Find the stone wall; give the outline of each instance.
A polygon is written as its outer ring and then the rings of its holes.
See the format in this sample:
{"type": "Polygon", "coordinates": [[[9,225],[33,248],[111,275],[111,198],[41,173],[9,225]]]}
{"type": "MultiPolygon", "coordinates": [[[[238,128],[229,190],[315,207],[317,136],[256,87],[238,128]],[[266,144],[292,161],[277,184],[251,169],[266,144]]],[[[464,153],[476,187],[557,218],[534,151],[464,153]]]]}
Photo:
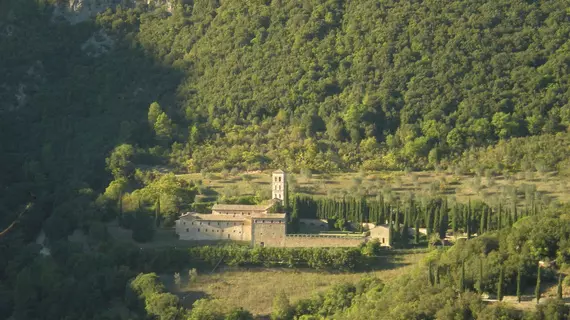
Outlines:
{"type": "Polygon", "coordinates": [[[241,221],[231,222],[222,221],[218,222],[203,222],[178,220],[176,223],[176,232],[179,236],[179,240],[226,240],[249,241],[251,240],[251,225],[248,221],[242,222],[241,221]]]}
{"type": "Polygon", "coordinates": [[[265,222],[257,222],[252,225],[252,245],[259,245],[271,247],[283,247],[285,242],[286,234],[286,224],[284,220],[279,220],[262,220],[265,222]]]}
{"type": "Polygon", "coordinates": [[[287,235],[284,242],[283,247],[355,247],[359,246],[363,241],[364,243],[365,238],[338,236],[328,235],[298,234],[294,235],[287,235]]]}

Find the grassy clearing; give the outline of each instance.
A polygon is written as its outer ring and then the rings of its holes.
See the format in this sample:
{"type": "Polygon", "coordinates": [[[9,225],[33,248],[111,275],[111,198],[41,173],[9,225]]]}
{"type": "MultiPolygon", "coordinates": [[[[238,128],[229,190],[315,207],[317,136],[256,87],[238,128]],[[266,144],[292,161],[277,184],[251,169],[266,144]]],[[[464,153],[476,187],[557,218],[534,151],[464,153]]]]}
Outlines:
{"type": "MultiPolygon", "coordinates": [[[[492,175],[483,173],[479,176],[440,171],[409,172],[397,171],[324,174],[314,174],[310,177],[306,177],[299,174],[293,174],[294,182],[289,184],[293,192],[315,196],[331,196],[341,197],[345,195],[359,195],[371,197],[381,194],[388,198],[406,194],[413,193],[418,196],[426,196],[447,195],[463,202],[469,199],[480,199],[493,200],[510,197],[515,187],[521,204],[529,196],[553,199],[559,199],[565,201],[570,198],[570,191],[568,179],[553,173],[521,172],[508,175],[492,175]]],[[[223,176],[219,173],[193,174],[184,174],[179,176],[195,181],[201,180],[203,185],[213,190],[213,196],[220,195],[254,195],[259,193],[270,192],[270,171],[265,172],[244,173],[234,176],[223,176]]]]}
{"type": "Polygon", "coordinates": [[[330,273],[305,270],[257,268],[253,269],[233,268],[222,269],[212,274],[200,274],[195,283],[187,284],[185,278],[187,271],[180,272],[184,283],[181,289],[177,289],[172,283],[173,275],[167,275],[162,277],[170,290],[178,294],[186,307],[190,307],[195,300],[201,298],[219,299],[222,305],[228,308],[241,307],[257,315],[265,315],[270,313],[274,296],[281,291],[285,292],[292,302],[305,298],[309,298],[318,292],[322,292],[336,284],[348,282],[355,283],[365,276],[375,276],[387,282],[404,273],[426,255],[422,251],[405,251],[404,252],[391,254],[385,268],[367,273],[330,273]]]}

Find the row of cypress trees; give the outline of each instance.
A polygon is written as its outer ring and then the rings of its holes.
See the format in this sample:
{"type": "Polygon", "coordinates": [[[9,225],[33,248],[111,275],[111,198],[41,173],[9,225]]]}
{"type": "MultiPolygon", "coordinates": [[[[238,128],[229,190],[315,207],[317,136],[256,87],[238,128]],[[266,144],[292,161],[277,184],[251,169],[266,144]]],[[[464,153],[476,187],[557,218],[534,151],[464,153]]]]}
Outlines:
{"type": "Polygon", "coordinates": [[[475,234],[479,234],[509,226],[524,216],[535,215],[539,213],[541,208],[536,202],[526,206],[521,210],[515,201],[509,204],[499,203],[494,206],[482,201],[462,203],[455,202],[450,206],[447,197],[437,197],[419,201],[413,198],[403,201],[388,202],[381,196],[374,200],[352,197],[339,199],[335,198],[317,198],[301,195],[295,195],[290,198],[289,206],[293,226],[298,219],[341,219],[358,223],[367,222],[394,225],[395,231],[399,231],[401,224],[405,227],[426,228],[428,237],[434,233],[439,234],[440,238],[444,238],[447,231],[450,227],[453,232],[461,231],[466,233],[468,238],[475,234]]]}
{"type": "MultiPolygon", "coordinates": [[[[430,286],[434,286],[440,283],[440,267],[436,265],[434,268],[432,261],[428,265],[428,283],[430,286]]],[[[496,292],[498,301],[502,301],[504,297],[504,291],[505,287],[504,280],[504,269],[502,266],[499,270],[499,274],[497,282],[496,292]]],[[[541,290],[542,267],[539,265],[537,270],[535,292],[534,292],[537,305],[539,303],[541,296],[541,290]]],[[[459,284],[458,285],[458,290],[461,294],[466,291],[465,264],[463,260],[461,264],[459,284]]],[[[522,299],[522,268],[519,268],[517,273],[516,282],[516,289],[517,301],[520,303],[522,299]]],[[[483,291],[482,285],[484,274],[483,259],[479,259],[479,281],[476,282],[476,291],[481,294],[483,291]]],[[[562,282],[563,278],[562,273],[558,273],[557,296],[558,300],[563,298],[562,282]]]]}

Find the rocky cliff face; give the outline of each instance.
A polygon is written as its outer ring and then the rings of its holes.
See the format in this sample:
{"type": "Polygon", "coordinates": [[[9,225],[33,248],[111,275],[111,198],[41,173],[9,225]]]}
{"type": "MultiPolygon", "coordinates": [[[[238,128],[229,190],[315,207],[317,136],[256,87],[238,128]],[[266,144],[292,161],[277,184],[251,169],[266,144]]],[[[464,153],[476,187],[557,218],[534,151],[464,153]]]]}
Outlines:
{"type": "Polygon", "coordinates": [[[122,0],[67,0],[55,6],[53,14],[55,19],[64,19],[73,24],[79,23],[87,20],[93,17],[98,13],[105,11],[108,8],[112,8],[118,5],[135,5],[135,0],[130,0],[126,1],[122,0]]]}
{"type": "Polygon", "coordinates": [[[97,14],[106,10],[109,8],[113,8],[118,5],[125,7],[132,7],[142,3],[148,5],[152,4],[165,6],[170,10],[172,6],[173,0],[66,0],[55,7],[54,14],[54,19],[64,19],[73,24],[79,23],[87,20],[93,17],[97,14]]]}

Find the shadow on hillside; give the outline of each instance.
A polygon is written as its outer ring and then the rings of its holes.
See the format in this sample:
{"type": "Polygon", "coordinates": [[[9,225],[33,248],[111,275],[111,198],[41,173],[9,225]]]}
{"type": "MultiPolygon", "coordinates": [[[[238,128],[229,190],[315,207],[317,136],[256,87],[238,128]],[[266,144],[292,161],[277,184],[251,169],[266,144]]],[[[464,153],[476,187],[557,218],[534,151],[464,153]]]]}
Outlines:
{"type": "MultiPolygon", "coordinates": [[[[107,186],[111,176],[105,169],[105,159],[113,148],[123,143],[145,147],[153,138],[147,123],[148,107],[154,101],[158,101],[172,118],[176,100],[176,90],[182,79],[183,74],[162,64],[146,54],[140,46],[117,35],[112,35],[114,45],[110,51],[96,57],[82,50],[82,45],[90,38],[99,33],[100,27],[91,22],[72,25],[60,22],[52,23],[49,9],[35,7],[40,1],[26,1],[26,12],[20,16],[17,12],[11,22],[13,33],[0,40],[0,69],[2,73],[2,82],[22,88],[20,92],[7,89],[0,97],[5,103],[7,98],[22,93],[22,106],[0,110],[0,152],[3,156],[0,174],[3,193],[0,197],[4,212],[15,212],[0,217],[0,226],[13,220],[18,212],[14,210],[23,202],[22,195],[32,194],[35,200],[34,211],[19,219],[18,230],[23,233],[25,241],[33,240],[39,230],[52,215],[58,214],[58,221],[65,221],[64,232],[71,232],[84,217],[85,212],[77,206],[72,210],[61,210],[60,204],[71,202],[79,189],[84,194],[97,194],[107,186]]],[[[93,298],[89,309],[105,310],[111,302],[93,298]]],[[[83,316],[89,318],[95,315],[86,310],[83,316]]],[[[42,306],[30,296],[30,304],[42,306]]]]}
{"type": "MultiPolygon", "coordinates": [[[[176,90],[183,77],[182,73],[168,67],[148,56],[141,47],[124,40],[119,34],[110,35],[114,40],[113,48],[108,52],[96,57],[82,50],[82,45],[88,39],[98,33],[101,28],[92,22],[86,22],[72,26],[63,22],[50,23],[51,15],[45,11],[14,21],[14,41],[7,39],[5,49],[14,52],[22,52],[21,55],[2,55],[7,58],[0,65],[9,83],[21,83],[27,88],[35,88],[24,92],[26,96],[25,105],[17,109],[0,112],[0,126],[3,132],[0,138],[1,153],[9,155],[3,162],[1,175],[8,191],[2,200],[10,207],[23,194],[36,193],[41,210],[33,218],[41,221],[50,215],[50,211],[60,203],[69,200],[66,196],[73,190],[89,187],[98,192],[107,186],[111,176],[105,169],[105,159],[114,147],[123,143],[127,143],[144,147],[154,139],[148,127],[147,116],[149,105],[157,100],[170,115],[175,108],[176,90]],[[33,79],[29,79],[30,72],[35,74],[33,79]]],[[[36,234],[40,224],[23,221],[23,225],[37,227],[26,230],[31,235],[36,234]]]]}
{"type": "Polygon", "coordinates": [[[367,262],[367,265],[357,269],[357,271],[368,272],[372,271],[376,271],[389,270],[399,268],[410,265],[408,262],[404,262],[404,257],[397,255],[380,255],[382,256],[370,257],[367,262]]]}

